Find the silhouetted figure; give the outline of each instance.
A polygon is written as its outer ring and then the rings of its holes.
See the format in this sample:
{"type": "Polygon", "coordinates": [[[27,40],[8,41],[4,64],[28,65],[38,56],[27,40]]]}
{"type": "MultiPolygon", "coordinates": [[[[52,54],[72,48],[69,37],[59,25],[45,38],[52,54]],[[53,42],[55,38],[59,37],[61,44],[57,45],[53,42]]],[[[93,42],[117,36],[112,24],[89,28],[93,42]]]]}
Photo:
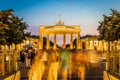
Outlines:
{"type": "Polygon", "coordinates": [[[31,65],[32,65],[34,57],[35,57],[35,52],[34,48],[31,52],[31,56],[30,60],[31,58],[30,62],[31,60],[31,65]]]}
{"type": "Polygon", "coordinates": [[[31,54],[30,50],[26,50],[25,52],[26,56],[26,67],[29,68],[30,68],[31,63],[30,62],[31,54]]]}
{"type": "Polygon", "coordinates": [[[20,62],[20,68],[22,68],[22,66],[25,61],[25,57],[24,50],[21,50],[20,53],[20,60],[21,64],[20,62]]]}

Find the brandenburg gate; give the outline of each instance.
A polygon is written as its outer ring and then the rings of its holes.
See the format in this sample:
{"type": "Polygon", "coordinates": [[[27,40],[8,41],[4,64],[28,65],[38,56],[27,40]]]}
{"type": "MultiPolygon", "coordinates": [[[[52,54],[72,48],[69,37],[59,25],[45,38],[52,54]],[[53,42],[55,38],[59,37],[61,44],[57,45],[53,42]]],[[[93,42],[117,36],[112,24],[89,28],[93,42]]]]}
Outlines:
{"type": "Polygon", "coordinates": [[[76,41],[76,48],[79,49],[80,49],[80,33],[81,29],[80,31],[80,26],[68,26],[64,25],[64,21],[63,23],[61,19],[57,21],[59,22],[56,23],[56,25],[50,26],[40,26],[39,32],[40,30],[40,36],[39,37],[40,39],[39,44],[39,48],[42,49],[43,49],[43,35],[46,35],[46,41],[47,39],[46,44],[46,48],[49,49],[50,49],[50,40],[49,39],[50,35],[54,35],[54,43],[53,48],[56,49],[56,36],[59,35],[63,35],[63,47],[65,50],[66,46],[66,35],[70,35],[70,49],[73,49],[73,35],[75,35],[77,40],[76,41]]]}

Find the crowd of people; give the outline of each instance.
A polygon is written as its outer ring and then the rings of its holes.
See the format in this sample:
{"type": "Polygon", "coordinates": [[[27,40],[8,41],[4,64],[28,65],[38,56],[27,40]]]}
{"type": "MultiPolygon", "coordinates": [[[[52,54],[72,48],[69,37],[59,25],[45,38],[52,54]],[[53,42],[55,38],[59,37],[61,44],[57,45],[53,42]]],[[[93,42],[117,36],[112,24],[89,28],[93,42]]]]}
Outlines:
{"type": "Polygon", "coordinates": [[[60,72],[62,76],[63,74],[63,80],[66,80],[67,76],[68,69],[69,63],[69,61],[67,57],[69,57],[67,53],[67,55],[58,55],[61,53],[66,54],[67,52],[67,51],[65,52],[61,51],[63,52],[55,50],[51,49],[52,50],[39,50],[35,57],[33,61],[33,63],[29,71],[28,76],[29,76],[29,80],[42,80],[44,73],[45,75],[47,71],[47,80],[57,80],[58,76],[58,75],[60,72]],[[60,70],[60,68],[62,69],[64,70],[60,70]],[[63,56],[65,57],[62,57],[63,56]]]}
{"type": "Polygon", "coordinates": [[[52,49],[48,50],[42,49],[44,50],[39,50],[37,54],[36,54],[31,67],[28,74],[29,78],[29,80],[43,80],[43,78],[47,78],[44,80],[48,79],[46,80],[58,80],[58,76],[60,76],[62,80],[67,80],[68,76],[70,80],[72,76],[72,74],[73,72],[78,75],[79,78],[81,78],[81,80],[84,80],[85,72],[85,66],[87,65],[86,56],[85,58],[84,54],[78,54],[80,53],[72,54],[71,55],[72,51],[66,50],[54,50],[52,49]],[[78,58],[83,57],[80,59],[78,58]],[[75,58],[74,56],[75,54],[75,58]]]}
{"type": "Polygon", "coordinates": [[[62,76],[62,80],[67,80],[68,76],[70,79],[72,75],[72,72],[75,72],[77,70],[78,72],[77,73],[79,77],[80,75],[81,79],[82,80],[84,80],[85,70],[85,65],[87,64],[85,60],[87,60],[84,54],[80,54],[76,53],[77,54],[72,54],[71,55],[72,51],[66,50],[56,50],[52,49],[48,50],[44,49],[35,51],[37,50],[33,48],[31,49],[30,49],[27,48],[22,50],[18,53],[20,54],[20,58],[21,66],[25,63],[26,64],[26,68],[29,69],[28,76],[29,79],[27,80],[42,80],[43,76],[45,76],[46,73],[47,75],[47,80],[58,80],[58,76],[62,76]],[[74,67],[74,70],[72,70],[73,68],[74,67]],[[74,66],[75,64],[77,66],[74,66]]]}
{"type": "Polygon", "coordinates": [[[22,68],[24,63],[26,64],[26,68],[29,69],[32,64],[34,58],[36,54],[36,53],[35,49],[31,48],[31,49],[26,48],[19,51],[19,61],[21,62],[20,65],[21,63],[20,68],[22,68]]]}

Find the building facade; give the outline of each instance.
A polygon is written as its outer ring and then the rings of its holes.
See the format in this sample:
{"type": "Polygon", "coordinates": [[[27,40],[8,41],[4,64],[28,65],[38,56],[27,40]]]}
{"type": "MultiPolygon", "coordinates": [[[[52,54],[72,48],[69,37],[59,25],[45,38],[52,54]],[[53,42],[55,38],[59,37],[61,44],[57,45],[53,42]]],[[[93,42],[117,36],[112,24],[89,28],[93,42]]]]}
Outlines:
{"type": "Polygon", "coordinates": [[[55,25],[51,26],[46,26],[48,25],[42,26],[40,26],[40,30],[39,31],[40,33],[39,38],[40,36],[39,49],[43,49],[44,48],[43,43],[43,37],[45,34],[46,38],[46,45],[47,43],[46,48],[49,49],[50,49],[51,45],[50,47],[50,36],[53,35],[54,37],[54,41],[53,42],[54,44],[53,49],[57,49],[56,43],[56,39],[57,35],[62,35],[63,37],[63,49],[67,48],[66,47],[66,35],[69,35],[70,37],[70,49],[73,49],[74,45],[73,47],[73,35],[75,35],[77,40],[76,41],[77,46],[76,44],[77,49],[80,49],[80,33],[81,29],[80,31],[80,26],[74,26],[76,25],[70,26],[64,25],[64,21],[63,23],[62,20],[59,20],[55,25]]]}
{"type": "MultiPolygon", "coordinates": [[[[91,37],[89,38],[81,39],[81,49],[91,50],[104,51],[102,52],[107,51],[108,51],[108,42],[104,40],[98,40],[98,38],[96,37],[91,37]]],[[[120,40],[112,42],[110,42],[110,51],[119,51],[120,49],[120,40]]]]}

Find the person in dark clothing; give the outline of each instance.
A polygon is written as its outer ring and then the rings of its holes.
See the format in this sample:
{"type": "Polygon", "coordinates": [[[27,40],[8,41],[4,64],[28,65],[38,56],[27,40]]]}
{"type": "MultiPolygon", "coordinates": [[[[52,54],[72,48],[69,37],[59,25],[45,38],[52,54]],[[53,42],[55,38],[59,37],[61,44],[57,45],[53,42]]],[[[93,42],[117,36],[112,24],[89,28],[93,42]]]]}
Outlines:
{"type": "Polygon", "coordinates": [[[25,51],[26,57],[26,65],[27,69],[29,69],[31,65],[31,50],[27,50],[25,51]]]}
{"type": "Polygon", "coordinates": [[[24,51],[22,51],[24,50],[20,51],[20,60],[23,64],[25,60],[25,58],[24,51]]]}
{"type": "Polygon", "coordinates": [[[20,68],[24,67],[23,66],[24,61],[25,63],[25,57],[24,50],[23,50],[21,51],[20,52],[20,68]]]}
{"type": "Polygon", "coordinates": [[[31,53],[31,58],[30,62],[31,60],[31,66],[33,61],[33,60],[35,56],[35,50],[33,49],[31,53]]]}

